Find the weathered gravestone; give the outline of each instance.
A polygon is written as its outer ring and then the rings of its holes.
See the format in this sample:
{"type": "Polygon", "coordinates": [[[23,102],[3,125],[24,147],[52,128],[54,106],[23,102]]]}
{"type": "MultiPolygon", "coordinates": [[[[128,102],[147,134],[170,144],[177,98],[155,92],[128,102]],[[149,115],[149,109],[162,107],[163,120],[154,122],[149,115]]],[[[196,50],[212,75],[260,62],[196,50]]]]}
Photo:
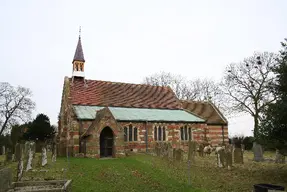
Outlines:
{"type": "Polygon", "coordinates": [[[163,158],[167,160],[168,158],[168,144],[167,143],[163,143],[161,147],[161,153],[163,157],[163,158]]]}
{"type": "Polygon", "coordinates": [[[24,155],[23,153],[24,149],[24,145],[22,144],[18,144],[17,146],[16,144],[15,155],[17,162],[18,160],[17,173],[17,181],[20,181],[23,175],[23,170],[24,168],[23,163],[24,165],[23,159],[24,155]]]}
{"type": "Polygon", "coordinates": [[[223,146],[221,147],[219,147],[216,149],[217,151],[216,150],[217,154],[217,166],[220,167],[224,167],[224,162],[226,158],[225,157],[225,150],[223,146]]]}
{"type": "Polygon", "coordinates": [[[161,150],[160,145],[161,144],[157,143],[155,145],[155,152],[157,156],[160,156],[161,150]]]}
{"type": "Polygon", "coordinates": [[[183,150],[181,149],[176,149],[175,154],[176,152],[175,157],[175,158],[177,162],[181,162],[183,159],[183,150]]]}
{"type": "Polygon", "coordinates": [[[252,148],[254,156],[254,159],[253,160],[257,162],[264,161],[263,154],[263,150],[261,145],[255,142],[253,144],[253,148],[252,148]]]}
{"type": "Polygon", "coordinates": [[[237,164],[243,164],[243,153],[241,148],[235,148],[233,152],[234,156],[234,163],[237,164]]]}
{"type": "Polygon", "coordinates": [[[54,142],[52,144],[52,162],[56,162],[56,153],[57,155],[56,148],[56,143],[54,138],[54,142]]]}
{"type": "Polygon", "coordinates": [[[19,161],[20,159],[20,155],[23,153],[19,150],[22,150],[21,146],[20,148],[20,143],[16,143],[15,147],[14,160],[15,161],[19,161]]]}
{"type": "Polygon", "coordinates": [[[27,145],[28,149],[27,154],[27,162],[26,171],[28,171],[32,169],[32,164],[35,151],[35,143],[33,142],[26,142],[28,143],[27,145]]]}
{"type": "Polygon", "coordinates": [[[225,160],[227,168],[230,170],[232,166],[232,159],[233,145],[227,145],[225,149],[225,158],[226,158],[225,160]]]}
{"type": "Polygon", "coordinates": [[[168,145],[168,158],[169,160],[173,160],[173,150],[172,145],[170,142],[168,145]]]}
{"type": "Polygon", "coordinates": [[[47,150],[45,145],[43,145],[42,148],[42,160],[41,165],[44,166],[47,164],[47,150]]]}
{"type": "Polygon", "coordinates": [[[12,161],[13,154],[11,150],[12,149],[8,149],[6,153],[6,157],[5,161],[8,162],[12,161]]]}
{"type": "Polygon", "coordinates": [[[189,160],[193,163],[195,163],[195,155],[197,147],[196,142],[190,140],[189,143],[189,144],[188,148],[189,146],[188,151],[188,160],[189,160]]]}
{"type": "Polygon", "coordinates": [[[276,150],[275,163],[279,163],[284,164],[285,162],[285,156],[281,154],[279,150],[277,148],[276,150]]]}
{"type": "Polygon", "coordinates": [[[5,147],[6,146],[2,146],[2,155],[5,155],[6,154],[5,147]]]}
{"type": "Polygon", "coordinates": [[[204,153],[203,155],[204,151],[203,153],[204,148],[203,144],[199,144],[197,150],[200,157],[203,157],[204,153]]]}
{"type": "Polygon", "coordinates": [[[10,188],[12,180],[12,170],[9,168],[2,168],[4,169],[0,169],[0,192],[5,192],[10,188]]]}

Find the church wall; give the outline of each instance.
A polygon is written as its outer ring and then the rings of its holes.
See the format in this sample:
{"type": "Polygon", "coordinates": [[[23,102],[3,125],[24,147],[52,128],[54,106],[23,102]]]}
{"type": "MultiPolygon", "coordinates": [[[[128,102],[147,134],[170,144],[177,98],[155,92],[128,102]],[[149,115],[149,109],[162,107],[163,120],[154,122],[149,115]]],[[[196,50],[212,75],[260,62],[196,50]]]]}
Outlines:
{"type": "Polygon", "coordinates": [[[226,145],[229,142],[228,137],[228,126],[226,125],[208,125],[208,131],[207,135],[210,140],[212,145],[215,146],[223,143],[223,141],[226,145]]]}

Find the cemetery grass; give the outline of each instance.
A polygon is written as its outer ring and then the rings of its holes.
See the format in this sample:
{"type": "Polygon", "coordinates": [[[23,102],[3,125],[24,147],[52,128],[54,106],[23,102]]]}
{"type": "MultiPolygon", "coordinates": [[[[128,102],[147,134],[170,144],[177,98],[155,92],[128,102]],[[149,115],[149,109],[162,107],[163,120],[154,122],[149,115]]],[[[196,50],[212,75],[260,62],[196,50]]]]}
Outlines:
{"type": "MultiPolygon", "coordinates": [[[[56,163],[50,163],[44,167],[37,165],[37,158],[34,159],[34,163],[35,167],[33,171],[24,172],[23,180],[43,180],[66,179],[64,178],[72,179],[72,191],[107,191],[111,192],[116,191],[141,191],[145,192],[156,191],[180,191],[201,192],[201,190],[189,187],[184,179],[178,179],[177,175],[169,174],[161,167],[153,166],[148,163],[154,157],[145,155],[136,155],[124,158],[114,159],[99,159],[101,160],[90,158],[69,158],[69,160],[63,157],[58,157],[56,163]],[[63,171],[68,168],[67,172],[63,171]]],[[[14,180],[16,175],[16,163],[12,163],[8,165],[12,168],[14,180]]],[[[38,157],[41,154],[37,154],[38,157]]]]}

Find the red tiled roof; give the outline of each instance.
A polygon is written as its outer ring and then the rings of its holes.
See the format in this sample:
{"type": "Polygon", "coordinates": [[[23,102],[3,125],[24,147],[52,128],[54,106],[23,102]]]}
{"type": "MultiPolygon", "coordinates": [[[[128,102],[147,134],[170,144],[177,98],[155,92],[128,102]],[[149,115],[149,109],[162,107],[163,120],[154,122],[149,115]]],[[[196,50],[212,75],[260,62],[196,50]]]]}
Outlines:
{"type": "Polygon", "coordinates": [[[207,121],[207,124],[227,124],[227,121],[218,108],[214,106],[211,102],[201,101],[195,101],[185,100],[181,100],[182,107],[187,110],[201,117],[207,121]]]}
{"type": "Polygon", "coordinates": [[[85,105],[106,106],[125,107],[148,108],[171,109],[181,109],[181,105],[179,101],[171,89],[168,87],[155,86],[142,84],[136,84],[113,82],[93,80],[86,80],[86,87],[83,79],[74,78],[73,84],[70,77],[70,92],[71,100],[72,104],[77,105],[85,105]]]}

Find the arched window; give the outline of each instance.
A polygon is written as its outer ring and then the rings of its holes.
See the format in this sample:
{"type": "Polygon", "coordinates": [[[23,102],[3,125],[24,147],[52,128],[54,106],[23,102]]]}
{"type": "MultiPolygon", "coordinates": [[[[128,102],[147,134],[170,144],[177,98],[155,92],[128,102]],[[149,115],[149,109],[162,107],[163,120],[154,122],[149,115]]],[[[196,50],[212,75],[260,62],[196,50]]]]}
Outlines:
{"type": "Polygon", "coordinates": [[[137,127],[133,127],[133,126],[131,123],[128,127],[124,127],[124,141],[127,142],[138,141],[138,131],[137,127]]]}
{"type": "Polygon", "coordinates": [[[126,127],[124,127],[124,141],[126,142],[128,139],[127,140],[128,136],[128,134],[127,136],[128,132],[127,130],[129,129],[126,127]]]}
{"type": "Polygon", "coordinates": [[[190,137],[191,141],[192,139],[192,128],[191,128],[186,125],[185,126],[180,128],[180,132],[181,140],[184,141],[188,141],[190,137]]]}
{"type": "Polygon", "coordinates": [[[137,129],[138,128],[134,127],[134,141],[137,141],[137,137],[138,137],[137,133],[137,129]]]}
{"type": "Polygon", "coordinates": [[[133,136],[132,132],[132,128],[133,128],[131,124],[129,126],[129,141],[132,141],[132,134],[133,136]]]}
{"type": "Polygon", "coordinates": [[[157,141],[157,127],[154,127],[154,140],[157,141]]]}
{"type": "Polygon", "coordinates": [[[166,141],[166,128],[163,126],[155,126],[154,129],[154,140],[157,141],[166,141]]]}

